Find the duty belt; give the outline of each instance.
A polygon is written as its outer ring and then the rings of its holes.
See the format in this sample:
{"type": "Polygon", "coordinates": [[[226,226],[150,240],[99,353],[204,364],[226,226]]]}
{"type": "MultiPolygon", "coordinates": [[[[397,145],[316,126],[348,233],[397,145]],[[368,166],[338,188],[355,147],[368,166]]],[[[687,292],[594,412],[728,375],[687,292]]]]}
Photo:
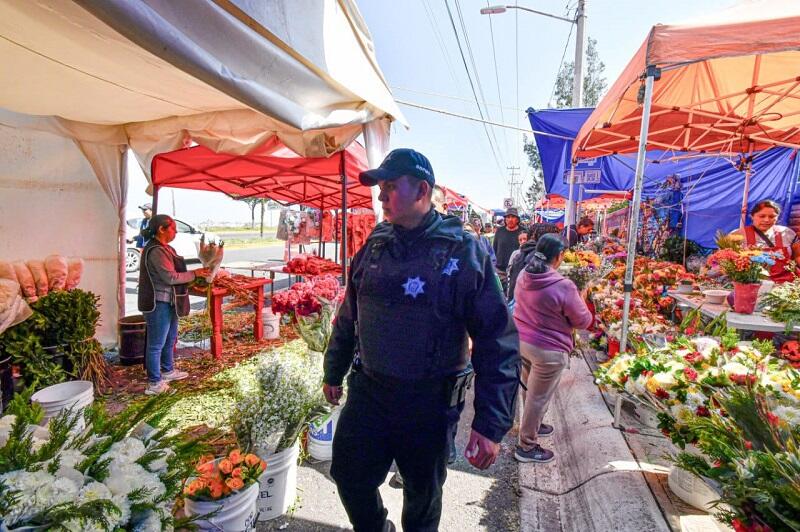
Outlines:
{"type": "Polygon", "coordinates": [[[383,374],[372,371],[362,365],[359,371],[373,381],[391,388],[396,388],[404,390],[422,391],[429,390],[427,391],[437,392],[444,390],[444,386],[449,378],[445,377],[439,377],[424,379],[406,379],[383,374]]]}

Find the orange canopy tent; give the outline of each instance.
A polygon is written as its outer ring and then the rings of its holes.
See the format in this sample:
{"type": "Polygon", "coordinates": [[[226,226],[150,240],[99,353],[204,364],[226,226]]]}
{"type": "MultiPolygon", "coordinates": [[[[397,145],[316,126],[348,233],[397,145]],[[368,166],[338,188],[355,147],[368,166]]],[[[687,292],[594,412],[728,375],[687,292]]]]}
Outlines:
{"type": "Polygon", "coordinates": [[[682,25],[655,25],[621,75],[584,124],[573,143],[573,159],[638,151],[628,246],[621,350],[625,351],[633,274],[633,265],[646,153],[648,149],[692,153],[746,154],[742,220],[746,211],[752,153],[775,146],[800,148],[800,2],[793,0],[756,0],[741,3],[734,7],[682,25]]]}

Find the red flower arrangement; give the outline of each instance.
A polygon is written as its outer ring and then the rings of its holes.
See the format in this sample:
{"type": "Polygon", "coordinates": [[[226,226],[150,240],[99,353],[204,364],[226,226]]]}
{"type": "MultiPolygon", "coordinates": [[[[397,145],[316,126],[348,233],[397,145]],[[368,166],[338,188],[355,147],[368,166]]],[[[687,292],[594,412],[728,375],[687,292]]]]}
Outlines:
{"type": "Polygon", "coordinates": [[[304,282],[292,285],[289,290],[275,294],[272,300],[272,312],[288,316],[296,323],[298,316],[307,316],[320,313],[323,309],[323,304],[339,304],[343,298],[343,291],[336,276],[330,275],[323,275],[304,282]]]}

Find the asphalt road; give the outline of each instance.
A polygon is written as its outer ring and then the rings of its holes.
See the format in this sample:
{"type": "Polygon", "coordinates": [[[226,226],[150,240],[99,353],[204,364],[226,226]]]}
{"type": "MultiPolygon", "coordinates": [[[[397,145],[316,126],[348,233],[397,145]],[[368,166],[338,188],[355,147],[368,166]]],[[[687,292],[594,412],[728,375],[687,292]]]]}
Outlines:
{"type": "MultiPolygon", "coordinates": [[[[223,264],[238,261],[252,261],[259,262],[282,261],[284,256],[284,246],[282,242],[277,244],[260,247],[226,250],[224,254],[224,260],[223,264]]],[[[137,303],[138,280],[139,272],[127,273],[126,280],[126,315],[138,314],[137,303]]],[[[273,289],[280,290],[289,286],[289,276],[277,274],[273,289]]],[[[205,298],[201,297],[190,296],[190,303],[193,310],[199,310],[205,308],[205,298]]],[[[334,256],[334,246],[329,244],[324,251],[329,258],[334,256]]],[[[248,275],[252,273],[248,270],[230,270],[234,273],[248,275]]],[[[192,269],[200,267],[199,263],[190,263],[187,268],[192,269]]],[[[260,272],[255,272],[255,276],[269,276],[260,272]]],[[[293,252],[297,254],[297,247],[293,246],[293,252]]],[[[314,245],[312,249],[318,249],[314,245]]]]}

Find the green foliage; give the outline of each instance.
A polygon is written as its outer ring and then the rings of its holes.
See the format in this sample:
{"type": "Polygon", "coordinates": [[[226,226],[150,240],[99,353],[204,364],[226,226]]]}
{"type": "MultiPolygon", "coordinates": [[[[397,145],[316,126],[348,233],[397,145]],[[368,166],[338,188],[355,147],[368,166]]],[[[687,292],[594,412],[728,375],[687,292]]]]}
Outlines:
{"type": "Polygon", "coordinates": [[[686,240],[682,237],[678,235],[672,235],[664,241],[660,249],[658,259],[679,264],[684,264],[684,256],[688,257],[692,255],[700,252],[700,248],[693,240],[686,240]],[[684,241],[685,243],[685,255],[684,252],[684,241]]]}
{"type": "Polygon", "coordinates": [[[770,412],[766,396],[752,389],[736,387],[716,396],[726,415],[713,414],[709,417],[695,417],[686,425],[697,434],[697,444],[709,459],[681,452],[676,461],[677,465],[697,475],[715,480],[721,487],[720,502],[730,507],[731,511],[721,512],[720,517],[729,523],[735,520],[745,525],[765,525],[774,530],[800,530],[800,429],[781,422],[770,412]]]}
{"type": "Polygon", "coordinates": [[[34,312],[30,318],[0,334],[0,356],[10,356],[13,364],[23,366],[22,375],[27,386],[31,387],[34,382],[43,387],[59,383],[69,379],[79,377],[81,369],[86,365],[89,356],[102,347],[93,338],[100,315],[98,308],[99,295],[79,289],[52,292],[33,303],[31,307],[34,312]],[[69,375],[44,348],[55,347],[60,351],[72,362],[73,370],[69,375]]]}

